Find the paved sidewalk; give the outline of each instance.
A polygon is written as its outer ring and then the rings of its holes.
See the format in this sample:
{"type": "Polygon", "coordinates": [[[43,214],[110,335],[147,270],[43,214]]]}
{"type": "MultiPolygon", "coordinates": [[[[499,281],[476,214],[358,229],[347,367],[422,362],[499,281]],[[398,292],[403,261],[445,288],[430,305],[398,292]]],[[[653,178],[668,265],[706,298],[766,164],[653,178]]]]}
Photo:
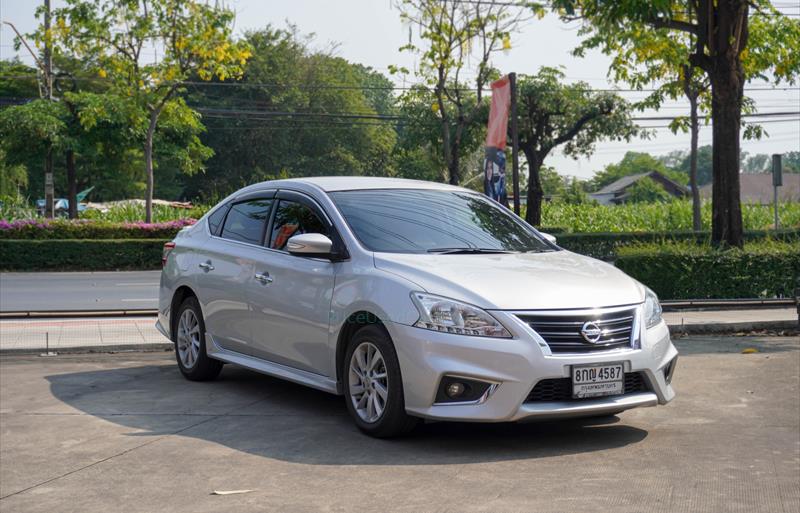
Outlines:
{"type": "Polygon", "coordinates": [[[663,315],[672,333],[716,333],[765,330],[789,330],[798,328],[798,315],[795,307],[787,308],[764,308],[745,310],[721,310],[665,312],[663,315]]]}
{"type": "Polygon", "coordinates": [[[5,352],[39,350],[44,351],[47,346],[52,351],[75,349],[108,350],[147,349],[167,349],[173,344],[155,328],[156,317],[116,318],[32,319],[0,320],[0,351],[5,352]]]}
{"type": "MultiPolygon", "coordinates": [[[[49,343],[50,350],[59,351],[86,349],[99,351],[137,349],[168,349],[172,344],[155,329],[155,317],[131,317],[107,318],[31,319],[0,320],[0,351],[7,352],[44,350],[49,343]]],[[[792,308],[741,310],[666,312],[664,316],[673,334],[724,333],[769,329],[774,330],[789,330],[798,327],[796,311],[792,308]]]]}

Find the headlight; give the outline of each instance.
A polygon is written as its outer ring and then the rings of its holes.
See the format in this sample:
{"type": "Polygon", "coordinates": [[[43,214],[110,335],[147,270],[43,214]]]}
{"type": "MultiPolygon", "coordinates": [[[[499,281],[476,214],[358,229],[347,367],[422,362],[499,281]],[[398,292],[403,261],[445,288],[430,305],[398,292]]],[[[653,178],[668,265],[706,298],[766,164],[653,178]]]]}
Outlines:
{"type": "Polygon", "coordinates": [[[412,292],[411,297],[420,314],[420,319],[413,325],[417,327],[442,332],[465,335],[504,338],[511,338],[511,334],[493,317],[485,311],[479,308],[453,300],[420,292],[412,292]]]}
{"type": "Polygon", "coordinates": [[[646,327],[650,328],[658,324],[662,318],[662,309],[657,296],[651,289],[645,288],[646,295],[645,300],[645,319],[646,327]]]}

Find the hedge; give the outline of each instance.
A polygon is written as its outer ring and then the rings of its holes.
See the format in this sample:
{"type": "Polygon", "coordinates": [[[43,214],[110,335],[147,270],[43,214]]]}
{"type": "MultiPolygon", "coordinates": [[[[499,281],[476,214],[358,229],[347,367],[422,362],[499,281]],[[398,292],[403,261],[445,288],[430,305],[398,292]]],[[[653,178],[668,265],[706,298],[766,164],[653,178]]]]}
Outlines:
{"type": "MultiPolygon", "coordinates": [[[[683,231],[670,231],[666,232],[636,232],[561,234],[557,235],[558,245],[571,251],[596,258],[607,260],[614,259],[620,249],[627,246],[649,243],[689,242],[696,245],[709,244],[711,239],[711,233],[707,231],[703,232],[683,231]]],[[[800,242],[800,230],[796,229],[776,230],[745,231],[744,238],[746,242],[760,241],[770,239],[786,242],[800,242]]]]}
{"type": "Polygon", "coordinates": [[[69,240],[0,240],[0,271],[38,271],[43,270],[62,271],[150,270],[160,268],[163,245],[170,239],[87,240],[71,239],[69,240]]]}
{"type": "Polygon", "coordinates": [[[91,220],[41,219],[23,219],[25,220],[8,221],[0,220],[0,239],[29,239],[34,240],[49,239],[170,239],[174,237],[181,228],[195,223],[195,219],[182,219],[173,221],[157,223],[121,223],[91,220]]]}
{"type": "Polygon", "coordinates": [[[791,243],[770,241],[746,244],[743,250],[737,249],[721,250],[689,243],[647,244],[619,248],[615,264],[620,269],[651,288],[663,299],[721,299],[775,297],[792,297],[800,279],[800,242],[791,243]]]}

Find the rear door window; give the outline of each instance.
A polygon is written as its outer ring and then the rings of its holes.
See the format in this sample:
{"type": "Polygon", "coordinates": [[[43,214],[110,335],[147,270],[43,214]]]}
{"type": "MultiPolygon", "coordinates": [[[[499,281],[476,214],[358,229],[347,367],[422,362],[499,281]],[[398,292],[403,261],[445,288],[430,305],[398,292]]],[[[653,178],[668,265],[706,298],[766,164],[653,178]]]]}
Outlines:
{"type": "Polygon", "coordinates": [[[220,236],[223,238],[257,245],[261,245],[272,205],[274,200],[270,199],[252,199],[232,205],[226,217],[220,236]]]}
{"type": "Polygon", "coordinates": [[[272,226],[272,231],[269,243],[269,248],[280,250],[284,250],[289,238],[295,235],[309,233],[318,233],[331,237],[327,226],[311,208],[301,203],[294,201],[282,199],[279,203],[277,208],[272,226]]]}
{"type": "Polygon", "coordinates": [[[223,221],[228,210],[229,205],[223,205],[208,216],[207,220],[209,229],[212,235],[218,235],[220,227],[223,221]]]}

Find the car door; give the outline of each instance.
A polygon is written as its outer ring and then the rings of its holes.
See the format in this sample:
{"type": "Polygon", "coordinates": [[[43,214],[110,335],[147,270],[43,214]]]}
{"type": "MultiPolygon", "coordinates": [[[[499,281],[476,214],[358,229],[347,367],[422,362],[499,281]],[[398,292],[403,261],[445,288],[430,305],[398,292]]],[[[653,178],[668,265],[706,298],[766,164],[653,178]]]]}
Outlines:
{"type": "Polygon", "coordinates": [[[289,191],[279,191],[276,196],[269,233],[265,240],[266,249],[255,263],[255,270],[263,279],[251,281],[248,290],[253,313],[253,344],[260,357],[278,363],[323,375],[330,375],[330,349],[328,343],[328,332],[331,300],[337,264],[325,259],[294,256],[285,251],[286,243],[291,236],[303,233],[321,233],[331,236],[332,225],[320,207],[309,196],[289,191]]]}
{"type": "Polygon", "coordinates": [[[203,308],[206,327],[216,344],[227,350],[253,355],[251,324],[252,316],[246,290],[253,282],[256,262],[264,251],[263,242],[275,191],[233,199],[217,233],[212,233],[197,264],[199,268],[198,280],[198,291],[203,308]]]}

